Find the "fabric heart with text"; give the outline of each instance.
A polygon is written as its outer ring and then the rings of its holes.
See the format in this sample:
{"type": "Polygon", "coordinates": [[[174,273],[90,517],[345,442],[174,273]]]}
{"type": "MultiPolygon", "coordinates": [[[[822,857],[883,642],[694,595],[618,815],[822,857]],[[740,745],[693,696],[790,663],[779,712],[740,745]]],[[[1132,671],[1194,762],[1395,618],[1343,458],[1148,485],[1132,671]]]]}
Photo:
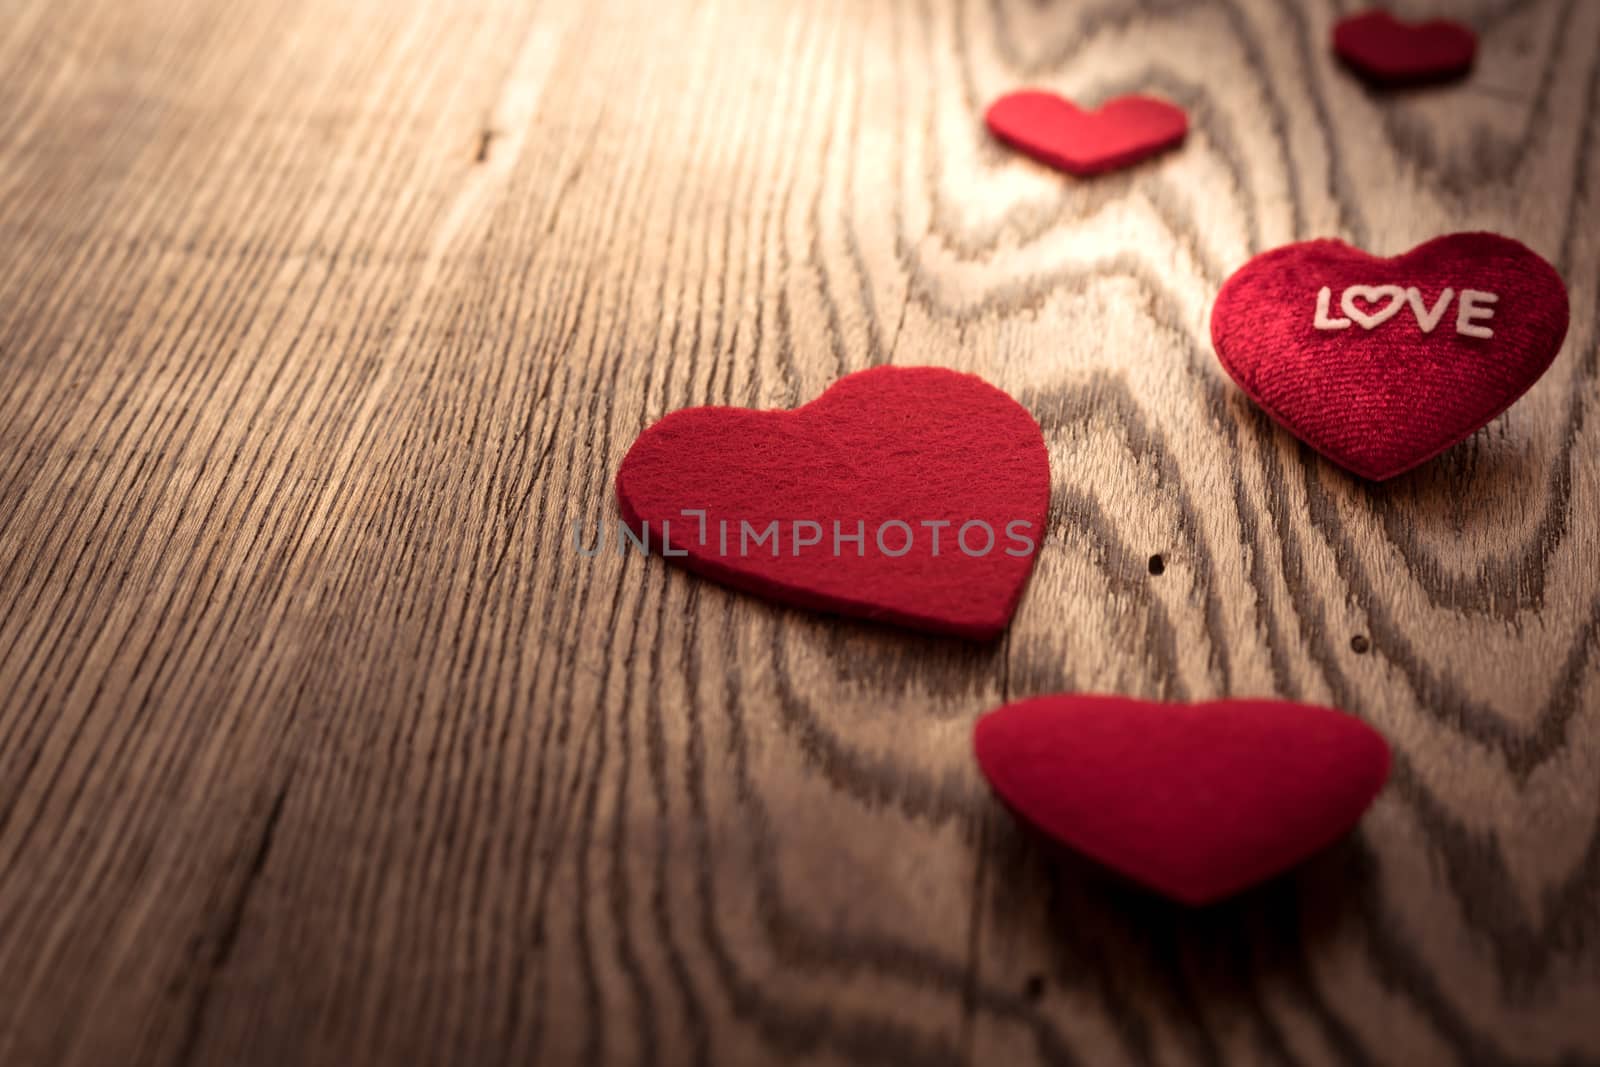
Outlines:
{"type": "Polygon", "coordinates": [[[1187,132],[1187,114],[1176,105],[1148,96],[1130,95],[1116,98],[1089,112],[1056,94],[1038,89],[1010,93],[992,102],[985,115],[986,124],[994,136],[1043,163],[1075,175],[1086,176],[1125,167],[1181,143],[1187,132]]]}
{"type": "Polygon", "coordinates": [[[846,376],[810,403],[789,412],[703,406],[672,413],[642,433],[624,458],[615,481],[625,523],[654,537],[661,555],[698,574],[783,603],[977,639],[995,638],[1009,623],[1044,539],[1051,478],[1044,439],[1036,420],[1010,396],[974,376],[937,368],[880,367],[846,376]]]}
{"type": "Polygon", "coordinates": [[[1282,247],[1257,256],[1228,278],[1211,309],[1211,334],[1220,362],[1238,385],[1282,426],[1336,464],[1374,481],[1393,477],[1424,462],[1487,424],[1532,386],[1556,357],[1568,328],[1568,298],[1562,279],[1546,261],[1519,242],[1492,233],[1462,233],[1436,238],[1392,259],[1376,257],[1336,240],[1316,240],[1282,247]]]}
{"type": "Polygon", "coordinates": [[[1159,703],[1117,696],[1063,694],[1023,700],[995,710],[978,720],[972,741],[981,770],[997,794],[1017,814],[1049,836],[1126,877],[1180,901],[1198,905],[1222,899],[1280,873],[1338,839],[1354,826],[1387,779],[1391,751],[1381,735],[1354,717],[1329,708],[1268,700],[1230,700],[1191,705],[1159,703]]]}

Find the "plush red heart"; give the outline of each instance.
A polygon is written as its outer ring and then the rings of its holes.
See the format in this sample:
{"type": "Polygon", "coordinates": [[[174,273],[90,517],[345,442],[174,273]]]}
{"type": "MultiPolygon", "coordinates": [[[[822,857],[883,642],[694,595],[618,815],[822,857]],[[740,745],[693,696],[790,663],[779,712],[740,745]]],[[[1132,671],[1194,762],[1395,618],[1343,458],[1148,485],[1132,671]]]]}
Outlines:
{"type": "Polygon", "coordinates": [[[1481,428],[1532,386],[1557,355],[1569,324],[1565,284],[1550,265],[1523,244],[1491,233],[1465,233],[1436,238],[1394,258],[1378,258],[1336,240],[1318,240],[1285,246],[1257,256],[1230,277],[1220,291],[1211,314],[1212,339],[1221,362],[1233,379],[1281,425],[1332,461],[1364,477],[1383,480],[1413,468],[1481,428]]]}
{"type": "Polygon", "coordinates": [[[1125,876],[1187,904],[1202,904],[1221,899],[1281,872],[1339,838],[1356,823],[1387,778],[1391,754],[1382,736],[1352,716],[1328,708],[1265,700],[1234,700],[1190,705],[1157,703],[1104,695],[1052,695],[1009,704],[979,719],[973,745],[983,774],[1008,806],[1043,832],[1125,876]]]}
{"type": "Polygon", "coordinates": [[[1124,167],[1181,143],[1187,132],[1187,113],[1173,104],[1146,96],[1132,95],[1115,98],[1094,111],[1085,111],[1054,93],[1026,89],[1000,97],[987,109],[986,122],[993,135],[1044,163],[1076,175],[1088,175],[1124,167]]]}
{"type": "Polygon", "coordinates": [[[1441,81],[1461,76],[1471,69],[1476,49],[1476,35],[1470,28],[1458,22],[1442,19],[1414,23],[1403,21],[1384,11],[1373,10],[1347,17],[1337,23],[1332,34],[1335,53],[1350,67],[1367,80],[1382,85],[1405,85],[1441,81]]]}
{"type": "Polygon", "coordinates": [[[674,412],[650,428],[632,445],[616,477],[621,513],[631,528],[654,533],[664,555],[702,575],[785,603],[980,639],[993,638],[1009,623],[1042,541],[1050,488],[1048,458],[1040,426],[1013,398],[976,377],[942,369],[881,367],[846,376],[812,402],[790,412],[704,407],[674,412]],[[777,544],[757,537],[777,530],[777,544]]]}

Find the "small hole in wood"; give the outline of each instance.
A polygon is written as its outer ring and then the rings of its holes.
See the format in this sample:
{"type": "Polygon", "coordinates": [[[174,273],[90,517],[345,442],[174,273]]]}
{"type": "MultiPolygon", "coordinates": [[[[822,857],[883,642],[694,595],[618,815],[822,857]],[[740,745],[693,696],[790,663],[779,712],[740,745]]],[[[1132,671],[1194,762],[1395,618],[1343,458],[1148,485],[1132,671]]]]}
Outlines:
{"type": "Polygon", "coordinates": [[[1034,974],[1027,979],[1024,985],[1024,994],[1030,1001],[1037,1001],[1042,997],[1045,989],[1045,978],[1039,974],[1034,974]]]}
{"type": "Polygon", "coordinates": [[[496,135],[495,131],[486,128],[480,130],[476,151],[474,155],[474,161],[479,164],[487,162],[490,154],[490,146],[496,135]]]}
{"type": "Polygon", "coordinates": [[[1369,639],[1365,635],[1357,634],[1352,637],[1350,641],[1350,646],[1353,652],[1357,654],[1364,654],[1369,651],[1370,645],[1369,639]]]}
{"type": "Polygon", "coordinates": [[[1149,557],[1148,566],[1149,573],[1154,576],[1159,576],[1163,574],[1165,569],[1165,563],[1162,554],[1155,554],[1149,557]]]}

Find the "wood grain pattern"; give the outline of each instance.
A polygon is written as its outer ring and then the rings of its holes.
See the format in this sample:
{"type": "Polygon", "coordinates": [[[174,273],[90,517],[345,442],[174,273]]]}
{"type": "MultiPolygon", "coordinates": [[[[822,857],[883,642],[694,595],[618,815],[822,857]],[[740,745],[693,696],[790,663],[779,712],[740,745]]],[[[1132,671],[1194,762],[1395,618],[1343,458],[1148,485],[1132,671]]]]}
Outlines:
{"type": "Polygon", "coordinates": [[[742,1063],[1583,1064],[1600,1059],[1600,365],[1600,5],[1580,0],[1456,4],[1484,40],[1476,74],[1455,90],[1371,96],[1327,56],[1331,0],[878,0],[578,2],[11,0],[0,26],[0,973],[0,1064],[742,1063]],[[1052,539],[1007,639],[981,648],[774,609],[634,555],[576,556],[571,524],[616,519],[610,477],[633,435],[664,412],[697,402],[794,405],[852,369],[887,362],[973,369],[1020,398],[1045,427],[1053,468],[1052,539]],[[1067,687],[1176,698],[1263,693],[1344,705],[1392,738],[1397,773],[1358,834],[1293,877],[1206,912],[1185,913],[1122,890],[1022,833],[982,789],[967,747],[974,716],[1004,699],[1067,687]],[[1424,470],[1378,487],[1347,479],[1279,433],[1228,384],[1208,349],[1207,307],[1221,280],[1257,249],[1332,234],[1390,253],[1440,232],[1479,227],[1514,234],[1554,261],[1571,287],[1573,327],[1555,368],[1510,414],[1424,470]],[[979,120],[986,99],[1023,83],[1094,98],[1147,88],[1188,107],[1194,130],[1182,153],[1094,182],[1067,182],[992,145],[979,120]]]}

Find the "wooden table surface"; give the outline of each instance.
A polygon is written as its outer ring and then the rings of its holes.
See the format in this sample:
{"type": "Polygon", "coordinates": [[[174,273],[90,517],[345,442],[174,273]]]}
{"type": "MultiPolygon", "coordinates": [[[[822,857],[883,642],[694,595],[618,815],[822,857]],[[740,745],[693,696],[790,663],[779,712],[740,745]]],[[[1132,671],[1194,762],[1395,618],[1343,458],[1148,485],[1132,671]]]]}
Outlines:
{"type": "Polygon", "coordinates": [[[1452,89],[1374,96],[1330,60],[1328,28],[1351,0],[1105,0],[1047,7],[1032,0],[457,0],[8,0],[0,38],[0,1065],[728,1064],[1600,1063],[1600,2],[1445,3],[1482,32],[1478,70],[1452,89]],[[1034,412],[1051,448],[1053,536],[1006,638],[984,647],[786,611],[634,555],[577,556],[571,524],[616,520],[613,472],[635,434],[666,411],[703,402],[790,407],[852,370],[888,362],[979,371],[1034,412]],[[1022,832],[987,793],[969,754],[975,716],[1007,699],[1070,688],[1180,699],[1263,693],[1345,707],[1394,743],[1395,775],[1356,835],[1290,876],[1212,910],[1186,911],[1127,890],[1022,832]],[[1226,379],[1209,348],[1208,309],[1221,281],[1256,250],[1328,234],[1389,254],[1444,231],[1508,232],[1555,262],[1571,288],[1573,325],[1554,368],[1507,416],[1417,473],[1377,486],[1340,474],[1275,428],[1226,379]],[[980,123],[987,99],[1028,83],[1090,99],[1149,89],[1188,108],[1193,132],[1179,153],[1094,181],[1068,181],[993,145],[980,123]]]}

